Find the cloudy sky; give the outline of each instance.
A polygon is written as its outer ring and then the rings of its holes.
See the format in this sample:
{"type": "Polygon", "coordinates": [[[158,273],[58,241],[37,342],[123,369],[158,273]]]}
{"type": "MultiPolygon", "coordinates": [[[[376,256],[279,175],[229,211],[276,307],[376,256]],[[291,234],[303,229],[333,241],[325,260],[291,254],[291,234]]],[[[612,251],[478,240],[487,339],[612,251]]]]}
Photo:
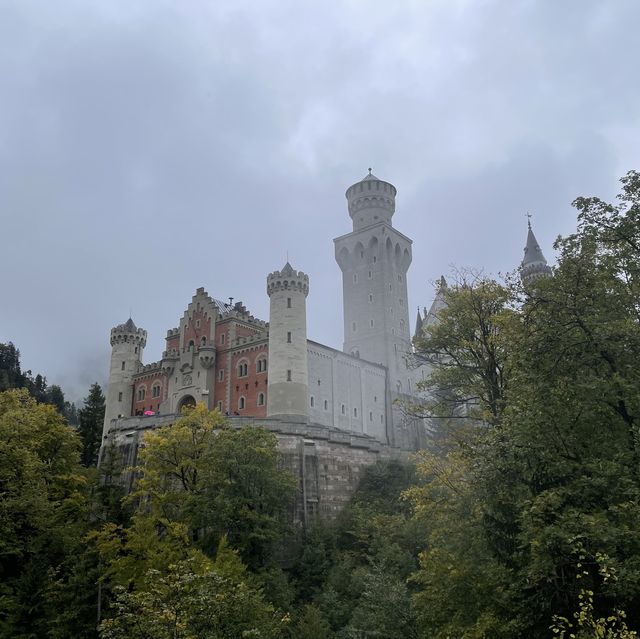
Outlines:
{"type": "Polygon", "coordinates": [[[434,279],[458,266],[480,267],[492,274],[513,269],[521,258],[526,232],[526,211],[531,211],[537,237],[550,260],[554,238],[576,228],[571,202],[577,195],[615,196],[619,176],[640,165],[639,2],[635,0],[324,0],[0,0],[0,342],[12,341],[21,349],[23,368],[43,373],[72,399],[84,397],[91,381],[106,381],[110,328],[130,316],[150,333],[145,361],[160,359],[167,328],[175,326],[196,288],[203,285],[214,297],[241,300],[259,317],[269,319],[264,276],[289,261],[310,275],[309,337],[339,348],[342,342],[341,278],[333,256],[333,238],[351,230],[343,191],[366,174],[368,166],[399,189],[394,226],[414,240],[414,259],[409,276],[411,309],[431,303],[434,279]]]}

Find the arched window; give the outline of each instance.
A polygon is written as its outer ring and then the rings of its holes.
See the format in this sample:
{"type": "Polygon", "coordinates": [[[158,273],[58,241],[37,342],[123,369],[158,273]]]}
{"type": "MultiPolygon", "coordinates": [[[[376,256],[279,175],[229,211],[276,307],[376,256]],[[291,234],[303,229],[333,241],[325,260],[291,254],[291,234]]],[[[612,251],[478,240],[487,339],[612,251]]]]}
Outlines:
{"type": "Polygon", "coordinates": [[[138,401],[143,401],[145,398],[146,392],[146,388],[144,387],[142,387],[138,389],[138,401]]]}
{"type": "Polygon", "coordinates": [[[248,365],[247,361],[242,360],[238,365],[238,376],[240,377],[244,377],[248,375],[248,365]]]}
{"type": "Polygon", "coordinates": [[[264,393],[259,393],[257,399],[257,405],[259,406],[263,406],[265,403],[265,398],[264,393]]]}
{"type": "Polygon", "coordinates": [[[161,389],[161,388],[160,384],[155,384],[152,388],[152,397],[156,398],[159,397],[160,397],[161,389]]]}
{"type": "Polygon", "coordinates": [[[189,350],[191,350],[195,347],[195,343],[194,340],[190,340],[188,344],[189,350]]]}
{"type": "Polygon", "coordinates": [[[201,339],[201,346],[206,346],[207,340],[207,339],[204,335],[201,339]]]}
{"type": "Polygon", "coordinates": [[[246,401],[244,396],[241,396],[238,401],[238,409],[240,410],[244,410],[246,401]]]}
{"type": "Polygon", "coordinates": [[[256,369],[258,373],[266,372],[267,368],[267,361],[266,357],[259,357],[256,362],[256,369]]]}
{"type": "Polygon", "coordinates": [[[314,398],[312,395],[310,398],[310,406],[313,407],[314,407],[314,402],[315,404],[314,398]]]}

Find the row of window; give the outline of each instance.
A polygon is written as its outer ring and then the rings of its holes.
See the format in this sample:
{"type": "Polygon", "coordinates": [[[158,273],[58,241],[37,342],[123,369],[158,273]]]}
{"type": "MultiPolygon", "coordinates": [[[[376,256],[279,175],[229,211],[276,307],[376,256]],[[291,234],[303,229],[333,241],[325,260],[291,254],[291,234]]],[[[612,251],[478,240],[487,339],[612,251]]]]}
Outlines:
{"type": "MultiPolygon", "coordinates": [[[[353,283],[356,284],[358,283],[358,274],[354,272],[353,277],[353,283]]],[[[368,272],[368,279],[372,279],[373,272],[370,269],[368,272]]],[[[400,283],[402,282],[402,276],[398,274],[397,278],[400,283]]],[[[390,283],[389,283],[389,289],[391,292],[392,288],[392,284],[390,283]]],[[[376,262],[376,258],[374,255],[373,261],[374,263],[376,262]]]]}
{"type": "MultiPolygon", "coordinates": [[[[246,409],[247,405],[246,398],[242,395],[238,400],[238,405],[237,403],[238,410],[242,410],[246,409]]],[[[256,400],[256,406],[265,406],[265,393],[259,393],[256,400]]],[[[218,404],[218,408],[222,413],[223,407],[223,402],[219,400],[218,404]]]]}
{"type": "MultiPolygon", "coordinates": [[[[341,405],[341,414],[346,416],[346,406],[343,402],[341,405]]],[[[313,408],[315,407],[315,400],[314,396],[310,396],[310,407],[313,408]]],[[[323,403],[323,407],[326,412],[329,409],[328,400],[325,399],[323,403]]],[[[357,407],[353,407],[353,417],[358,419],[358,411],[357,407]]],[[[369,413],[369,421],[373,421],[373,413],[371,410],[369,413]]],[[[385,420],[381,414],[380,418],[381,424],[385,420]]]]}
{"type": "MultiPolygon", "coordinates": [[[[399,324],[401,330],[404,330],[405,326],[405,321],[402,319],[400,319],[399,324]]],[[[354,320],[352,323],[352,331],[355,332],[357,331],[357,324],[354,320]]],[[[370,328],[374,328],[375,324],[374,319],[370,319],[370,328]]],[[[396,335],[395,334],[395,328],[392,328],[392,334],[396,335]]]]}
{"type": "MultiPolygon", "coordinates": [[[[161,387],[158,383],[151,388],[152,392],[151,396],[154,398],[160,397],[161,393],[161,387]]],[[[139,387],[137,395],[137,401],[143,401],[146,396],[146,387],[139,387]]],[[[119,395],[119,400],[121,401],[120,397],[121,393],[119,395]]]]}
{"type": "MultiPolygon", "coordinates": [[[[263,356],[256,360],[256,373],[262,373],[267,371],[267,358],[263,356]]],[[[238,363],[238,377],[244,377],[248,376],[248,361],[243,360],[238,363]]],[[[218,372],[218,381],[224,381],[224,369],[220,369],[218,372]]]]}

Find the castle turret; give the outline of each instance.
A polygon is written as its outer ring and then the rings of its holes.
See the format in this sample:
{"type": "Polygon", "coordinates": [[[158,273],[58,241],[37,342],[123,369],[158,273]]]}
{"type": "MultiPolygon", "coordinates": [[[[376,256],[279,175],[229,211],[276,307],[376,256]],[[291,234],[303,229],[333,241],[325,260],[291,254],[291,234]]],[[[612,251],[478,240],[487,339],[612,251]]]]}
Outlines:
{"type": "Polygon", "coordinates": [[[269,347],[267,417],[292,417],[307,421],[309,416],[306,314],[306,299],[309,289],[309,280],[307,275],[302,272],[296,272],[288,262],[283,269],[269,274],[267,280],[267,292],[270,298],[269,347]]]}
{"type": "Polygon", "coordinates": [[[531,227],[531,224],[529,220],[528,227],[527,243],[524,252],[524,256],[521,265],[521,278],[525,288],[531,288],[537,279],[550,275],[552,271],[547,262],[543,254],[531,227]]]}
{"type": "Polygon", "coordinates": [[[353,231],[335,239],[335,257],[343,273],[344,351],[388,368],[390,389],[398,393],[410,392],[412,372],[407,369],[406,358],[411,351],[411,330],[407,297],[407,272],[412,260],[411,247],[412,241],[392,227],[392,219],[395,209],[396,187],[370,173],[361,180],[349,187],[346,192],[349,213],[353,224],[353,231]]]}
{"type": "Polygon", "coordinates": [[[112,347],[110,369],[106,398],[105,416],[103,430],[103,437],[105,436],[109,427],[111,420],[123,416],[129,417],[132,409],[133,393],[133,375],[138,372],[141,365],[143,350],[146,345],[147,332],[141,328],[137,328],[130,317],[125,323],[112,328],[110,336],[110,342],[112,347]]]}

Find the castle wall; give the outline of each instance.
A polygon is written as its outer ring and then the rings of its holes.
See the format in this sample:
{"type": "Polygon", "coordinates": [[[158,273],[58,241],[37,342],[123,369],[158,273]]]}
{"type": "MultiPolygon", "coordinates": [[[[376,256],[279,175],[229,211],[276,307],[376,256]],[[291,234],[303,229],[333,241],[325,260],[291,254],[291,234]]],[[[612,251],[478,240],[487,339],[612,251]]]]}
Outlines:
{"type": "Polygon", "coordinates": [[[382,367],[351,356],[315,342],[308,341],[309,416],[312,422],[372,436],[382,442],[386,442],[386,411],[385,402],[386,370],[382,367]]]}
{"type": "MultiPolygon", "coordinates": [[[[398,458],[407,459],[407,453],[389,447],[374,439],[359,433],[347,432],[317,424],[285,419],[251,419],[239,417],[231,417],[227,420],[232,427],[239,428],[250,425],[265,428],[276,435],[282,465],[297,479],[297,489],[293,511],[293,522],[309,526],[316,518],[333,519],[351,499],[366,468],[381,459],[398,458]]],[[[139,446],[143,441],[145,432],[172,423],[177,419],[176,414],[150,417],[135,417],[113,421],[107,436],[111,438],[120,454],[123,466],[128,467],[135,465],[139,446]]],[[[129,491],[132,486],[132,473],[124,473],[123,482],[129,491]]]]}

